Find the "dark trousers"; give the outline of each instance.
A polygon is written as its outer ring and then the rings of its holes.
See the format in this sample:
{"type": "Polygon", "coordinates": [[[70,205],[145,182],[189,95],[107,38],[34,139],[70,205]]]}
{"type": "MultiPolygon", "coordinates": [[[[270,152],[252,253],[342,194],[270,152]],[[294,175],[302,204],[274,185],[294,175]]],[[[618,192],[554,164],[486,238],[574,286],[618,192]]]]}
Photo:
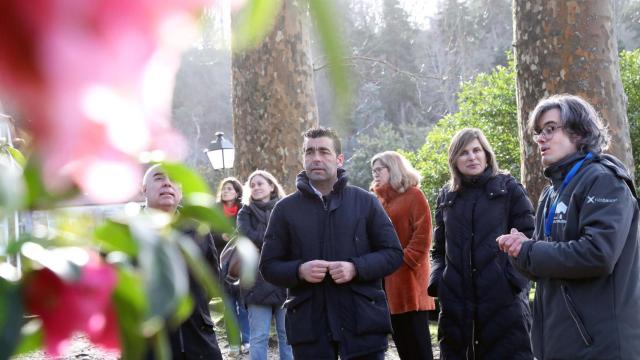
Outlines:
{"type": "Polygon", "coordinates": [[[432,360],[433,356],[429,326],[429,311],[413,311],[406,313],[391,315],[391,320],[393,328],[393,338],[399,355],[402,360],[432,360]]]}
{"type": "Polygon", "coordinates": [[[337,341],[332,340],[329,334],[325,334],[328,336],[320,336],[316,342],[296,345],[292,345],[293,354],[295,360],[305,360],[309,359],[320,360],[335,360],[339,359],[358,360],[384,360],[386,350],[386,337],[383,337],[380,344],[385,347],[385,348],[372,349],[372,352],[356,356],[352,356],[347,358],[341,355],[341,343],[337,341]]]}
{"type": "MultiPolygon", "coordinates": [[[[355,357],[350,357],[349,360],[384,360],[385,356],[385,351],[376,351],[378,352],[374,352],[362,355],[355,357]]],[[[335,342],[331,341],[332,346],[334,355],[333,354],[333,359],[338,359],[340,343],[339,342],[335,342]]]]}

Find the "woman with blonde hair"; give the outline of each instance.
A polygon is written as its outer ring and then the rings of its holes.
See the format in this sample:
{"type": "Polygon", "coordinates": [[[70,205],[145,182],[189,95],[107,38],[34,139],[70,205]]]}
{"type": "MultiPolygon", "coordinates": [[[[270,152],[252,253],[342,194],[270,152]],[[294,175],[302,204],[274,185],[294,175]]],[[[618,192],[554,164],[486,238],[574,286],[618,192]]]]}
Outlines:
{"type": "Polygon", "coordinates": [[[426,198],[419,188],[420,175],[402,155],[392,150],[376,154],[371,160],[373,180],[371,187],[391,219],[403,249],[403,263],[399,269],[385,278],[384,283],[389,305],[393,329],[393,337],[400,359],[433,359],[429,327],[429,311],[435,308],[434,301],[427,293],[425,285],[429,277],[429,269],[428,252],[431,245],[431,222],[430,209],[426,198]]]}
{"type": "Polygon", "coordinates": [[[440,310],[438,337],[442,359],[533,359],[529,337],[531,316],[528,304],[529,281],[517,272],[510,262],[507,255],[500,251],[496,242],[497,237],[516,229],[530,237],[534,229],[533,208],[522,185],[514,178],[499,169],[494,152],[481,130],[473,128],[466,128],[458,132],[451,141],[448,152],[449,160],[450,180],[439,193],[435,215],[434,244],[431,254],[432,271],[428,288],[429,295],[439,298],[440,310]]]}
{"type": "MultiPolygon", "coordinates": [[[[285,311],[282,307],[286,298],[286,289],[271,284],[265,281],[259,271],[255,272],[255,284],[250,288],[243,291],[244,302],[248,307],[250,334],[250,360],[267,360],[269,332],[271,320],[275,315],[280,360],[289,360],[293,359],[291,347],[287,344],[284,321],[285,317],[285,311]]],[[[237,230],[251,240],[260,252],[261,251],[269,217],[274,206],[285,194],[281,186],[271,173],[261,170],[256,170],[248,177],[243,194],[243,206],[237,216],[237,230]]]]}

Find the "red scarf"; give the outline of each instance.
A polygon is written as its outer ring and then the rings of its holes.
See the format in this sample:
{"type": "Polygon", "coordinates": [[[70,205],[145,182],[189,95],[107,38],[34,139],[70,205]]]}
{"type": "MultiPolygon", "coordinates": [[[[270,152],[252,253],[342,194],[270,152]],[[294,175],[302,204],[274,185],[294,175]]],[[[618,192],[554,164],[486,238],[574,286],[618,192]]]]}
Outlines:
{"type": "Polygon", "coordinates": [[[224,214],[228,217],[234,217],[237,215],[239,208],[237,204],[238,203],[235,203],[231,206],[229,206],[225,203],[223,203],[223,210],[224,214]]]}

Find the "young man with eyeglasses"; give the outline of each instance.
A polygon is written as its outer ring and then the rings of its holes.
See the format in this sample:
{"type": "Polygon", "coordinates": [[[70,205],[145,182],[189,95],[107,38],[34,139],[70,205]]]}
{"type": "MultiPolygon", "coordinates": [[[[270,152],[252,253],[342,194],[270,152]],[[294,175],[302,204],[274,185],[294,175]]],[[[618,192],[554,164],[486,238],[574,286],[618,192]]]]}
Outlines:
{"type": "Polygon", "coordinates": [[[536,282],[536,292],[533,311],[534,319],[531,334],[534,356],[539,359],[634,359],[640,355],[640,256],[638,238],[638,221],[639,209],[633,181],[624,165],[617,158],[602,153],[608,145],[607,132],[594,108],[581,97],[570,95],[556,95],[540,101],[530,116],[529,124],[539,148],[545,175],[551,183],[542,193],[536,216],[536,229],[531,239],[514,230],[497,238],[498,246],[510,255],[513,263],[520,271],[536,282]]]}

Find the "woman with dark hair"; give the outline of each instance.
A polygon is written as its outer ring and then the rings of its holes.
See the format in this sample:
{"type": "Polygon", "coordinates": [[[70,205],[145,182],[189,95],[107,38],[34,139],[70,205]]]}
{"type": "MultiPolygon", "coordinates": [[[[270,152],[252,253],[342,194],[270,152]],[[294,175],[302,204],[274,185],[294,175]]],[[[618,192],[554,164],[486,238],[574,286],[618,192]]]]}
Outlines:
{"type": "Polygon", "coordinates": [[[419,360],[433,359],[431,340],[429,329],[429,311],[435,308],[434,300],[427,293],[425,286],[429,277],[429,265],[428,252],[431,245],[431,214],[427,199],[419,188],[420,175],[402,155],[392,150],[375,155],[371,160],[373,180],[371,187],[391,219],[403,249],[403,262],[400,268],[384,279],[384,284],[389,306],[393,330],[393,338],[399,355],[402,360],[414,359],[419,360]]]}
{"type": "MultiPolygon", "coordinates": [[[[224,286],[226,292],[225,305],[235,316],[240,329],[240,338],[241,344],[239,348],[237,345],[230,345],[230,350],[234,353],[247,353],[250,346],[250,332],[247,309],[240,295],[238,283],[225,281],[228,269],[228,264],[224,264],[220,260],[221,268],[221,280],[224,286]]],[[[217,194],[217,205],[230,220],[235,224],[238,212],[242,205],[243,185],[234,177],[226,177],[219,183],[217,194]]],[[[230,239],[231,234],[225,234],[215,233],[213,237],[219,259],[230,239]]],[[[227,332],[231,331],[227,325],[227,332]]]]}
{"type": "MultiPolygon", "coordinates": [[[[237,214],[242,205],[243,187],[240,181],[234,177],[227,177],[222,180],[219,185],[216,197],[218,206],[223,212],[233,223],[235,225],[237,214]]],[[[229,240],[229,234],[220,234],[214,237],[215,246],[219,257],[227,244],[229,240]]]]}
{"type": "Polygon", "coordinates": [[[496,237],[515,229],[530,236],[534,229],[533,208],[524,189],[515,179],[498,168],[494,152],[481,130],[469,128],[460,131],[453,137],[448,152],[450,180],[439,193],[435,215],[434,244],[431,254],[432,270],[428,288],[429,295],[438,297],[440,306],[438,336],[442,359],[533,359],[529,337],[531,318],[528,302],[529,281],[515,270],[508,258],[497,246],[496,237]]]}
{"type": "MultiPolygon", "coordinates": [[[[293,360],[292,348],[287,344],[284,321],[285,317],[285,311],[282,307],[286,299],[286,289],[271,284],[265,281],[260,272],[256,270],[255,277],[255,284],[247,290],[242,289],[245,303],[248,310],[251,336],[250,341],[250,360],[266,360],[267,356],[269,333],[272,318],[275,317],[276,327],[278,338],[280,360],[293,360]]],[[[248,177],[243,198],[243,206],[238,214],[237,225],[238,231],[252,241],[259,251],[261,251],[267,226],[271,212],[277,201],[286,195],[281,186],[271,173],[261,170],[256,170],[248,177]]]]}

